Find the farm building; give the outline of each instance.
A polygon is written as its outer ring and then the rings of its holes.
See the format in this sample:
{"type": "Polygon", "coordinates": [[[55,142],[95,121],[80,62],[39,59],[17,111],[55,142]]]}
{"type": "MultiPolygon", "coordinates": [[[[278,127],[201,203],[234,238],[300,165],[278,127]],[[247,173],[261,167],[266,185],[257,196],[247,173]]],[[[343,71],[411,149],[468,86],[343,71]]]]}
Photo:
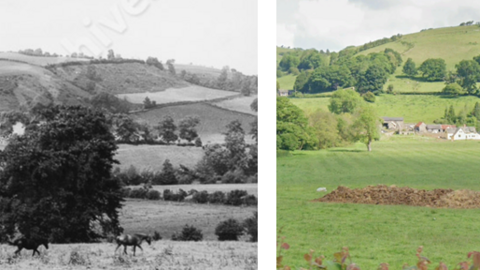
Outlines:
{"type": "Polygon", "coordinates": [[[475,127],[461,127],[459,128],[449,128],[445,131],[447,139],[454,140],[480,140],[480,134],[477,133],[475,127]]]}
{"type": "Polygon", "coordinates": [[[383,121],[383,127],[390,129],[399,130],[403,128],[404,120],[404,118],[402,117],[382,117],[383,121]]]}
{"type": "Polygon", "coordinates": [[[456,125],[441,125],[442,129],[443,133],[444,132],[448,129],[449,129],[453,128],[456,129],[456,125]]]}
{"type": "Polygon", "coordinates": [[[414,127],[414,131],[417,132],[426,132],[426,124],[424,122],[421,122],[417,123],[414,127]]]}
{"type": "Polygon", "coordinates": [[[426,125],[426,128],[427,132],[434,133],[439,133],[443,131],[442,129],[442,125],[436,124],[430,124],[426,125]]]}
{"type": "Polygon", "coordinates": [[[287,96],[289,95],[289,91],[288,90],[284,90],[280,89],[278,91],[278,95],[281,96],[287,96]]]}

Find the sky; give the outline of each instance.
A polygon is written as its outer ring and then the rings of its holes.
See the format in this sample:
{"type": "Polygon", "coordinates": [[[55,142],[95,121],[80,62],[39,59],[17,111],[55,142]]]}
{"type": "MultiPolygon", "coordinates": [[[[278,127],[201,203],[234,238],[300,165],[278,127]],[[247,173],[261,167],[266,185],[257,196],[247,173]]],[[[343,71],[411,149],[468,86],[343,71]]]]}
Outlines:
{"type": "Polygon", "coordinates": [[[418,32],[423,29],[453,26],[457,26],[462,22],[471,21],[480,21],[480,3],[476,0],[339,0],[277,0],[277,37],[276,46],[296,47],[306,49],[314,48],[320,50],[338,51],[352,45],[357,46],[376,40],[398,34],[406,34],[418,32]]]}
{"type": "Polygon", "coordinates": [[[249,75],[257,74],[257,0],[238,0],[234,1],[214,0],[53,0],[0,0],[0,51],[15,51],[31,48],[64,55],[80,50],[86,54],[105,57],[110,49],[124,57],[145,59],[149,56],[157,57],[162,63],[169,59],[175,59],[176,63],[185,64],[191,63],[204,66],[220,68],[228,66],[249,75]]]}

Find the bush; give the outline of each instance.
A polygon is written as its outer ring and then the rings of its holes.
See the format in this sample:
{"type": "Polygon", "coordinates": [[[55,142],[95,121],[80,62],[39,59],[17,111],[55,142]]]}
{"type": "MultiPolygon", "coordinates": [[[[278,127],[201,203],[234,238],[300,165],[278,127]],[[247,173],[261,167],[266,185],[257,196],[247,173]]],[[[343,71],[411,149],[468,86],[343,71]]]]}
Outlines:
{"type": "Polygon", "coordinates": [[[363,95],[363,99],[368,102],[374,103],[376,99],[374,94],[371,92],[369,91],[363,95]]]}
{"type": "Polygon", "coordinates": [[[243,202],[242,197],[248,195],[247,191],[243,190],[233,190],[228,193],[227,194],[225,202],[226,205],[232,205],[237,206],[242,204],[243,202]]]}
{"type": "Polygon", "coordinates": [[[194,142],[196,147],[201,147],[202,146],[202,142],[200,138],[201,137],[197,137],[194,142]]]}
{"type": "Polygon", "coordinates": [[[163,193],[163,197],[165,201],[177,201],[179,202],[184,200],[188,195],[184,190],[180,189],[179,190],[177,193],[174,193],[168,189],[165,189],[163,193]]]}
{"type": "Polygon", "coordinates": [[[245,183],[246,178],[247,178],[241,170],[236,170],[234,171],[229,171],[224,174],[221,179],[222,183],[245,183]]]}
{"type": "Polygon", "coordinates": [[[146,198],[150,200],[159,200],[160,198],[160,192],[156,190],[152,190],[154,189],[150,190],[149,190],[146,195],[146,198]]]}
{"type": "Polygon", "coordinates": [[[175,232],[172,236],[172,240],[177,241],[200,241],[203,239],[203,235],[201,231],[193,226],[186,224],[182,230],[181,234],[177,235],[175,232]]]}
{"type": "Polygon", "coordinates": [[[220,241],[236,241],[238,240],[238,236],[242,235],[244,229],[238,221],[234,219],[227,219],[229,220],[224,221],[217,225],[216,230],[215,228],[215,233],[218,237],[219,242],[220,241]]]}
{"type": "Polygon", "coordinates": [[[253,242],[257,242],[258,240],[258,212],[256,211],[252,217],[246,219],[243,223],[243,224],[246,234],[250,235],[250,241],[253,242]]]}
{"type": "Polygon", "coordinates": [[[162,239],[162,238],[159,232],[155,231],[152,238],[153,238],[154,241],[157,241],[162,239]]]}
{"type": "Polygon", "coordinates": [[[225,194],[221,191],[216,191],[213,193],[208,195],[208,199],[209,203],[216,204],[223,204],[225,201],[225,194]]]}
{"type": "Polygon", "coordinates": [[[202,191],[200,192],[196,192],[193,196],[193,201],[197,203],[203,204],[208,202],[209,196],[208,192],[206,191],[202,191]]]}
{"type": "Polygon", "coordinates": [[[148,191],[147,189],[139,188],[137,189],[132,189],[130,192],[130,198],[134,198],[145,199],[148,191]]]}
{"type": "Polygon", "coordinates": [[[131,188],[122,188],[121,193],[122,191],[122,197],[128,198],[129,197],[130,197],[131,188]]]}
{"type": "Polygon", "coordinates": [[[252,195],[247,195],[243,200],[243,204],[248,205],[257,205],[257,199],[255,195],[251,194],[252,195]]]}

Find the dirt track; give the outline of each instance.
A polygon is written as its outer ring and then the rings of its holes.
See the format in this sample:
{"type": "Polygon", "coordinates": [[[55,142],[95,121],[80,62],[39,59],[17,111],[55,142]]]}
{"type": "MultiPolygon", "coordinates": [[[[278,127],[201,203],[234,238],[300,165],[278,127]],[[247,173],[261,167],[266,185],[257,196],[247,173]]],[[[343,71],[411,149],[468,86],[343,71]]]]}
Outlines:
{"type": "Polygon", "coordinates": [[[351,189],[344,186],[340,186],[335,190],[321,198],[313,200],[319,202],[333,202],[348,203],[371,204],[396,205],[423,206],[441,208],[450,208],[465,209],[480,208],[480,192],[476,191],[466,190],[438,189],[432,190],[417,190],[412,188],[381,185],[376,186],[370,186],[360,189],[351,189]]]}

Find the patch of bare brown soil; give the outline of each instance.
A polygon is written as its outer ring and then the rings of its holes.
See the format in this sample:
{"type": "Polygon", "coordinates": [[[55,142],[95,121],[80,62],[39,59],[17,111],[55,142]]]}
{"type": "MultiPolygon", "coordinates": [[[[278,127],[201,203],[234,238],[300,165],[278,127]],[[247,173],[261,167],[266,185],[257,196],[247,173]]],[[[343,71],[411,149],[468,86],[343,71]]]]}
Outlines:
{"type": "Polygon", "coordinates": [[[369,204],[398,205],[421,206],[441,208],[458,208],[465,209],[480,208],[480,192],[476,191],[466,190],[438,189],[430,190],[419,190],[408,187],[401,187],[381,185],[369,186],[359,189],[351,189],[344,186],[340,186],[335,190],[321,198],[313,200],[320,202],[331,202],[348,203],[369,204]]]}

